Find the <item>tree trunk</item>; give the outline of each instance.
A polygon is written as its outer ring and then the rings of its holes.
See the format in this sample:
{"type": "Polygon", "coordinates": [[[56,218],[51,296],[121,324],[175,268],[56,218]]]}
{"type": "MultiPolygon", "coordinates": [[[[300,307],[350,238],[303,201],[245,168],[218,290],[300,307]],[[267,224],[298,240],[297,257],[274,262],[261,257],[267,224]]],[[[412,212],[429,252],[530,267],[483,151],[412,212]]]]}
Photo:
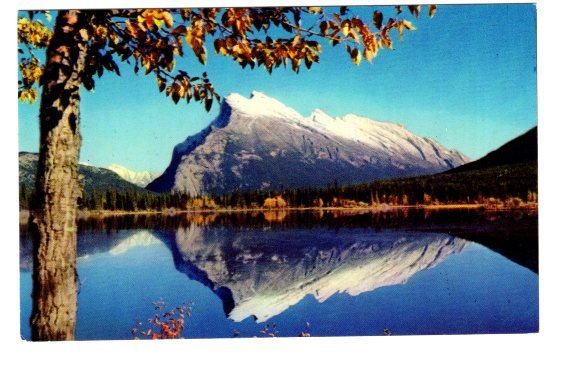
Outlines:
{"type": "Polygon", "coordinates": [[[36,179],[36,198],[33,216],[34,241],[33,278],[33,309],[30,321],[32,340],[70,340],[74,338],[77,306],[76,242],[77,238],[76,216],[78,199],[81,195],[78,173],[79,152],[81,140],[80,136],[79,113],[80,89],[87,51],[86,32],[87,19],[85,13],[78,11],[60,11],[57,17],[52,39],[46,53],[46,64],[42,80],[42,90],[40,110],[40,146],[38,168],[36,179]]]}

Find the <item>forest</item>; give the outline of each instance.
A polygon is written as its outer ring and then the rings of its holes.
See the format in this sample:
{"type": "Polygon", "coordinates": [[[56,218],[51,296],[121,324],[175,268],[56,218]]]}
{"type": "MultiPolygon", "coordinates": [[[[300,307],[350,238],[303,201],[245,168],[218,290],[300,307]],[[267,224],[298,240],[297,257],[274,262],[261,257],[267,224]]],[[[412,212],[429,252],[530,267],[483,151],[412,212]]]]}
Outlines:
{"type": "MultiPolygon", "coordinates": [[[[361,207],[432,205],[461,204],[477,204],[491,206],[519,207],[527,203],[534,203],[538,202],[537,163],[533,163],[505,165],[483,169],[452,173],[377,181],[369,183],[353,185],[339,185],[337,180],[327,187],[274,190],[240,191],[216,196],[209,195],[191,196],[184,193],[157,193],[133,190],[110,190],[106,191],[94,190],[89,193],[84,192],[79,202],[79,209],[90,211],[121,211],[130,212],[141,211],[241,209],[327,208],[356,208],[361,207]]],[[[20,210],[31,210],[33,199],[31,189],[23,183],[20,186],[20,210]]]]}

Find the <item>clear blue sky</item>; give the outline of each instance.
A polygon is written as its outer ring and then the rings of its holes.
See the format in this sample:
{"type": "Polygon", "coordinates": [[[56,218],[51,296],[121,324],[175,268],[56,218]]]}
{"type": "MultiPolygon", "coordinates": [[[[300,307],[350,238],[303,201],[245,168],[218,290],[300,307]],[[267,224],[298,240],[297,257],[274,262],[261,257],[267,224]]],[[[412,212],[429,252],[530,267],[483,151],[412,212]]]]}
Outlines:
{"type": "MultiPolygon", "coordinates": [[[[207,71],[219,93],[223,95],[235,92],[248,97],[253,89],[263,92],[307,115],[317,107],[334,116],[352,113],[378,120],[400,122],[416,134],[433,138],[449,148],[458,149],[473,159],[480,157],[537,124],[536,89],[536,6],[525,4],[440,6],[434,18],[421,17],[414,21],[417,31],[405,31],[403,43],[393,36],[395,50],[381,51],[372,64],[363,61],[359,68],[353,65],[342,46],[332,49],[324,42],[320,63],[308,71],[304,66],[298,76],[288,69],[278,69],[271,76],[262,68],[243,70],[228,57],[216,56],[210,49],[207,66],[202,67],[193,56],[179,58],[176,65],[192,74],[207,71]]],[[[129,67],[121,66],[122,77],[107,74],[97,81],[94,93],[83,90],[81,103],[82,161],[102,167],[117,163],[135,170],[162,172],[169,163],[173,147],[187,137],[206,127],[218,114],[218,104],[207,114],[200,104],[174,104],[157,90],[155,78],[150,76],[135,76],[129,67]]],[[[38,105],[19,104],[19,150],[36,152],[38,148],[38,105]]],[[[353,8],[354,13],[367,14],[368,8],[353,8]]]]}

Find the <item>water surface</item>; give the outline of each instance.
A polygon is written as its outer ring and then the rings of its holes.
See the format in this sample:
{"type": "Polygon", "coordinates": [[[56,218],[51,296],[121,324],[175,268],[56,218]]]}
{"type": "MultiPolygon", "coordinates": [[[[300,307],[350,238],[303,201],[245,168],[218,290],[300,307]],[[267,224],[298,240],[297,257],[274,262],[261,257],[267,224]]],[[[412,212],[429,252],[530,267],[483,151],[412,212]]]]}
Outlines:
{"type": "MultiPolygon", "coordinates": [[[[465,237],[474,237],[483,226],[478,220],[447,229],[447,222],[421,218],[418,225],[405,228],[397,223],[411,222],[409,217],[375,217],[374,213],[344,217],[304,214],[268,212],[248,215],[203,215],[144,220],[139,222],[82,223],[78,241],[79,306],[76,333],[77,340],[130,339],[134,337],[131,330],[155,314],[152,303],[161,300],[170,308],[185,304],[193,306],[189,318],[185,319],[184,338],[248,337],[263,336],[273,330],[279,336],[297,336],[304,330],[315,336],[383,335],[386,331],[398,335],[538,332],[538,275],[531,263],[517,264],[526,244],[518,244],[519,252],[511,252],[512,245],[500,240],[499,253],[452,233],[465,233],[465,237]],[[474,233],[462,229],[475,228],[474,233]]],[[[28,321],[31,309],[30,239],[24,228],[21,240],[21,334],[27,340],[30,336],[28,321]]],[[[507,226],[500,223],[500,232],[505,233],[507,226]]]]}

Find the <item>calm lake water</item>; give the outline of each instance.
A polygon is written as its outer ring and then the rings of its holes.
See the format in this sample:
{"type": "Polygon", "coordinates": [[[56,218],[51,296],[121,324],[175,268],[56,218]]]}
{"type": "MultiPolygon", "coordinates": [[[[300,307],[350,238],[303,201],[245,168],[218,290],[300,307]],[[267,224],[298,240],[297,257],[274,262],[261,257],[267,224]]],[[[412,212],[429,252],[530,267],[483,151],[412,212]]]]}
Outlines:
{"type": "MultiPolygon", "coordinates": [[[[383,335],[385,329],[396,335],[538,332],[538,294],[536,218],[512,217],[494,219],[473,213],[433,213],[357,214],[267,213],[130,218],[115,218],[104,221],[81,222],[78,243],[79,306],[76,333],[76,340],[133,339],[132,328],[146,329],[146,321],[156,313],[152,302],[163,301],[169,309],[185,304],[191,306],[190,317],[185,319],[184,338],[218,338],[264,336],[260,331],[277,332],[277,336],[297,336],[309,326],[308,332],[313,336],[383,335]]],[[[31,311],[31,239],[26,227],[21,227],[21,335],[25,340],[31,337],[28,322],[31,311]]]]}

